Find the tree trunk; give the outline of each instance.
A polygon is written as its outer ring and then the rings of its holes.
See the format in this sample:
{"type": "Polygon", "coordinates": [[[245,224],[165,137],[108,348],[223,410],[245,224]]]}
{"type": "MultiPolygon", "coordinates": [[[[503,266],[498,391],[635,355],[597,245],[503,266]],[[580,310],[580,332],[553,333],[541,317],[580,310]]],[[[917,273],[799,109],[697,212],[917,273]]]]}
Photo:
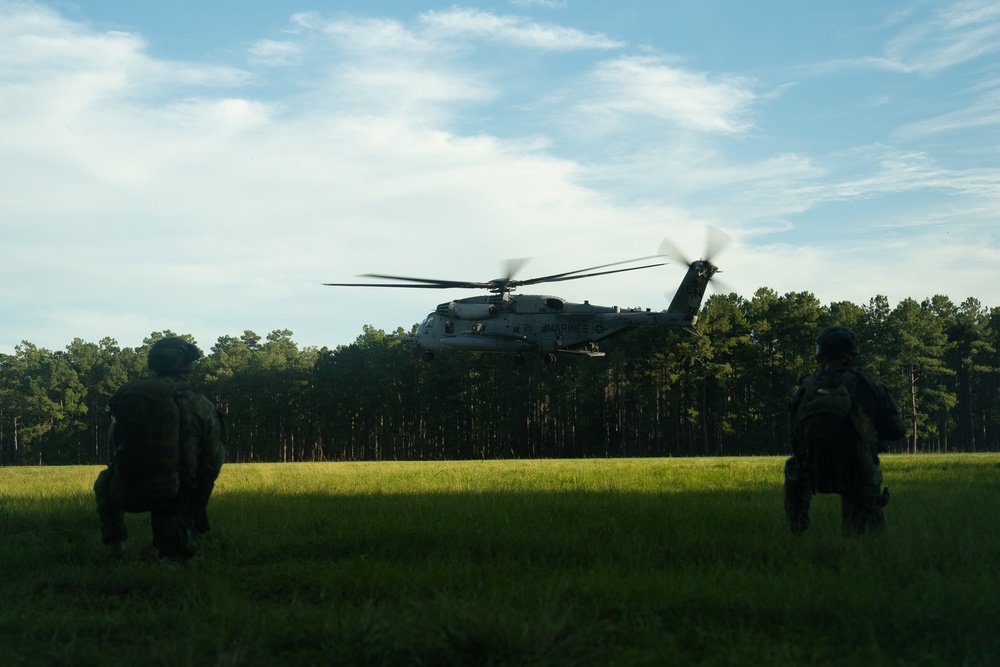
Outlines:
{"type": "Polygon", "coordinates": [[[916,378],[911,366],[910,373],[910,394],[912,421],[912,453],[917,453],[918,430],[917,427],[917,412],[916,389],[916,378]]]}

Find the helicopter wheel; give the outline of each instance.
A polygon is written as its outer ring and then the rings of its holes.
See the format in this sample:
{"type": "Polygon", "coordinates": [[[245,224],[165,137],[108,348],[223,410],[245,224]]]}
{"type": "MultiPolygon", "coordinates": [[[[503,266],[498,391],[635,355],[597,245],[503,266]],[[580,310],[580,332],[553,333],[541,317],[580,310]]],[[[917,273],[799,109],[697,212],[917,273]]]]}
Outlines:
{"type": "Polygon", "coordinates": [[[432,362],[434,358],[434,354],[429,351],[425,351],[422,354],[422,360],[429,363],[432,362]]]}
{"type": "Polygon", "coordinates": [[[554,364],[556,361],[556,355],[552,353],[548,353],[543,356],[543,362],[546,366],[554,364]]]}
{"type": "Polygon", "coordinates": [[[525,362],[525,358],[522,354],[518,354],[514,356],[513,362],[515,366],[523,366],[525,362]]]}

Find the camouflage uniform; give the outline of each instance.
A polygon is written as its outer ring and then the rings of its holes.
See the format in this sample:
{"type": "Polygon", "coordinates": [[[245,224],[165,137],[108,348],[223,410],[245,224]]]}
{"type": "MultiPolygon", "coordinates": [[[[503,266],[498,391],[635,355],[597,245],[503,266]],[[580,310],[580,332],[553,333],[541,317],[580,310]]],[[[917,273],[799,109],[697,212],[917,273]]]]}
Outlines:
{"type": "Polygon", "coordinates": [[[817,357],[822,358],[824,337],[833,339],[833,351],[851,353],[839,365],[826,367],[820,373],[805,380],[793,396],[789,405],[789,429],[793,455],[785,463],[784,506],[791,530],[796,533],[804,531],[810,523],[809,508],[814,493],[840,493],[843,527],[847,532],[857,534],[869,529],[880,529],[885,525],[884,507],[888,500],[888,491],[882,491],[882,476],[878,454],[882,451],[881,442],[903,439],[906,431],[898,405],[880,381],[853,365],[853,357],[858,353],[856,335],[842,327],[830,327],[821,333],[817,346],[817,357]],[[806,392],[806,384],[815,381],[824,382],[841,375],[859,409],[855,429],[857,436],[844,441],[835,454],[837,461],[819,460],[821,455],[796,437],[791,427],[791,421],[806,392]]]}
{"type": "MultiPolygon", "coordinates": [[[[114,420],[109,431],[109,447],[112,457],[107,468],[98,475],[94,487],[102,541],[112,547],[112,552],[118,557],[124,556],[124,543],[128,536],[123,513],[150,512],[154,546],[161,557],[182,560],[194,554],[197,547],[197,534],[208,531],[207,505],[225,458],[225,430],[221,415],[209,399],[193,391],[182,379],[184,372],[156,371],[158,375],[164,375],[179,387],[175,398],[181,411],[181,438],[178,468],[179,485],[177,493],[169,497],[149,497],[140,483],[121,474],[115,460],[116,446],[114,420]]],[[[151,349],[151,368],[155,365],[151,349]]],[[[162,339],[169,342],[180,339],[162,339]]]]}

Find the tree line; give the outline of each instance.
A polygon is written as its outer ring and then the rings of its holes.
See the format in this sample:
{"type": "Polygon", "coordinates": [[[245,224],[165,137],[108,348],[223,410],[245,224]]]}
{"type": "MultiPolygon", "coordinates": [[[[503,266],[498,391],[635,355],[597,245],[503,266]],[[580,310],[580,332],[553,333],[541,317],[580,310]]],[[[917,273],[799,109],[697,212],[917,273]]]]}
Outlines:
{"type": "MultiPolygon", "coordinates": [[[[227,423],[229,461],[382,460],[605,457],[780,454],[788,451],[786,405],[801,377],[816,371],[813,340],[823,327],[836,322],[853,328],[861,338],[863,366],[881,378],[899,401],[910,432],[905,441],[887,444],[891,452],[1000,451],[1000,308],[987,309],[971,297],[959,305],[940,295],[918,302],[909,298],[892,307],[883,295],[862,306],[843,301],[824,306],[809,291],[781,295],[763,287],[749,299],[733,294],[708,297],[699,316],[698,334],[671,328],[639,328],[602,343],[605,358],[562,357],[549,367],[538,361],[515,365],[508,354],[455,352],[425,363],[413,345],[367,325],[354,343],[330,348],[299,347],[288,330],[275,330],[263,338],[252,331],[219,338],[193,372],[191,383],[218,405],[227,423]]],[[[104,463],[107,459],[108,400],[118,387],[145,374],[146,353],[154,341],[173,332],[153,332],[138,348],[122,347],[111,337],[94,343],[75,338],[64,350],[51,351],[24,341],[12,355],[0,354],[0,465],[104,463]]]]}

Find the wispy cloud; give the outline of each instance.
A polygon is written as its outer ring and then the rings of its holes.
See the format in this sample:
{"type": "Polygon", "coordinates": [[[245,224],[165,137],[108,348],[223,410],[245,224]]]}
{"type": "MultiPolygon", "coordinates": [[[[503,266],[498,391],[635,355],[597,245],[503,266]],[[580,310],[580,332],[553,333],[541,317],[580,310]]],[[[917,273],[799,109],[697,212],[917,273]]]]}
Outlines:
{"type": "Polygon", "coordinates": [[[503,69],[494,62],[476,60],[469,55],[482,48],[499,45],[522,51],[602,51],[623,47],[621,43],[599,34],[591,34],[554,24],[541,24],[522,17],[501,15],[476,9],[455,8],[447,11],[431,11],[420,15],[410,24],[393,19],[346,17],[328,19],[316,13],[296,13],[291,20],[297,29],[324,36],[328,45],[338,48],[338,57],[329,65],[331,93],[354,109],[364,108],[370,113],[398,113],[440,124],[452,118],[456,109],[449,105],[487,102],[499,97],[497,77],[503,69]]]}
{"type": "Polygon", "coordinates": [[[483,39],[518,47],[557,51],[571,51],[585,49],[596,49],[603,50],[620,48],[625,45],[602,34],[593,34],[554,24],[537,23],[523,17],[503,16],[482,10],[457,8],[444,12],[431,11],[420,15],[421,22],[433,34],[443,37],[483,39]]]}
{"type": "Polygon", "coordinates": [[[445,124],[453,117],[456,105],[490,100],[496,96],[492,80],[456,56],[464,46],[393,19],[346,17],[328,19],[316,13],[299,13],[292,16],[293,25],[304,33],[300,43],[304,51],[303,61],[310,59],[320,72],[312,80],[319,83],[310,94],[328,111],[375,116],[383,115],[410,118],[410,122],[438,126],[445,124]]]}
{"type": "Polygon", "coordinates": [[[755,98],[752,80],[737,76],[712,77],[707,74],[683,69],[670,64],[661,58],[648,56],[630,56],[600,63],[591,74],[589,85],[594,91],[593,98],[580,106],[585,113],[607,118],[628,118],[643,117],[670,123],[693,131],[730,134],[741,132],[751,126],[750,112],[755,98]]]}
{"type": "Polygon", "coordinates": [[[248,50],[249,57],[252,64],[275,66],[284,66],[297,64],[301,60],[302,52],[302,46],[292,41],[279,41],[266,39],[254,42],[248,50]]]}
{"type": "MultiPolygon", "coordinates": [[[[6,4],[0,16],[0,220],[9,221],[0,250],[0,299],[10,311],[46,312],[44,327],[25,332],[0,320],[0,344],[43,333],[56,342],[113,335],[133,344],[157,325],[193,333],[208,345],[216,335],[289,327],[308,344],[346,344],[367,324],[408,327],[434,305],[409,295],[336,292],[318,285],[374,270],[478,280],[491,278],[503,259],[537,250],[537,276],[651,252],[665,233],[693,252],[703,243],[698,223],[710,221],[734,233],[840,224],[859,230],[910,223],[906,248],[894,248],[892,258],[868,235],[859,267],[856,236],[829,232],[830,245],[810,241],[727,253],[726,276],[741,288],[812,289],[808,271],[827,271],[839,277],[822,298],[866,298],[889,281],[900,295],[931,288],[960,294],[966,285],[950,273],[911,275],[932,244],[957,243],[966,250],[992,247],[1000,184],[992,163],[957,164],[943,160],[933,147],[888,143],[996,121],[999,87],[983,80],[964,88],[976,101],[963,110],[950,100],[936,117],[910,123],[883,144],[834,136],[818,151],[805,139],[781,143],[779,101],[765,104],[767,80],[701,67],[664,54],[671,43],[643,50],[599,33],[471,8],[378,18],[296,13],[280,39],[250,42],[246,69],[219,66],[216,62],[157,58],[138,34],[102,30],[30,3],[6,4]],[[893,196],[905,201],[906,211],[852,218],[843,211],[893,196]]],[[[662,304],[665,274],[567,285],[561,296],[603,303],[662,304]]],[[[971,33],[982,51],[991,47],[969,26],[992,26],[988,5],[935,21],[952,41],[971,33]]],[[[923,63],[919,54],[946,50],[927,26],[920,32],[910,23],[911,42],[894,46],[898,63],[923,63]]],[[[835,133],[840,126],[796,116],[798,127],[835,133]]]]}
{"type": "Polygon", "coordinates": [[[475,9],[457,7],[446,11],[430,11],[420,14],[412,26],[394,19],[346,17],[330,20],[315,12],[296,13],[292,17],[293,24],[299,27],[321,32],[355,49],[366,51],[425,53],[452,50],[471,42],[488,43],[548,51],[605,50],[622,48],[624,43],[599,33],[590,33],[552,23],[539,23],[525,17],[506,15],[475,9]]]}
{"type": "Polygon", "coordinates": [[[563,9],[569,6],[568,0],[509,0],[511,5],[521,7],[539,7],[549,9],[563,9]]]}
{"type": "Polygon", "coordinates": [[[341,44],[348,53],[363,54],[384,53],[391,55],[402,53],[428,53],[437,50],[438,46],[435,42],[413,31],[400,21],[392,19],[377,19],[348,17],[331,20],[316,12],[295,13],[291,18],[293,24],[301,28],[321,33],[341,44]]]}
{"type": "Polygon", "coordinates": [[[1000,126],[1000,81],[992,81],[990,89],[972,98],[968,105],[964,108],[904,125],[894,133],[903,140],[912,140],[927,136],[951,132],[956,132],[992,126],[1000,126]]]}
{"type": "Polygon", "coordinates": [[[987,55],[1000,52],[1000,5],[994,0],[970,0],[955,4],[936,12],[932,16],[903,27],[899,34],[888,43],[883,56],[870,59],[871,64],[895,71],[935,74],[959,64],[987,55]]]}
{"type": "Polygon", "coordinates": [[[206,87],[228,87],[242,85],[251,77],[246,71],[230,67],[210,65],[194,65],[180,61],[169,61],[152,58],[146,52],[146,41],[137,35],[118,31],[95,32],[80,24],[69,21],[47,8],[27,3],[7,4],[8,14],[0,14],[0,80],[7,89],[25,84],[31,89],[66,88],[79,92],[88,91],[86,95],[91,98],[107,95],[157,93],[169,87],[201,86],[206,87]]]}

